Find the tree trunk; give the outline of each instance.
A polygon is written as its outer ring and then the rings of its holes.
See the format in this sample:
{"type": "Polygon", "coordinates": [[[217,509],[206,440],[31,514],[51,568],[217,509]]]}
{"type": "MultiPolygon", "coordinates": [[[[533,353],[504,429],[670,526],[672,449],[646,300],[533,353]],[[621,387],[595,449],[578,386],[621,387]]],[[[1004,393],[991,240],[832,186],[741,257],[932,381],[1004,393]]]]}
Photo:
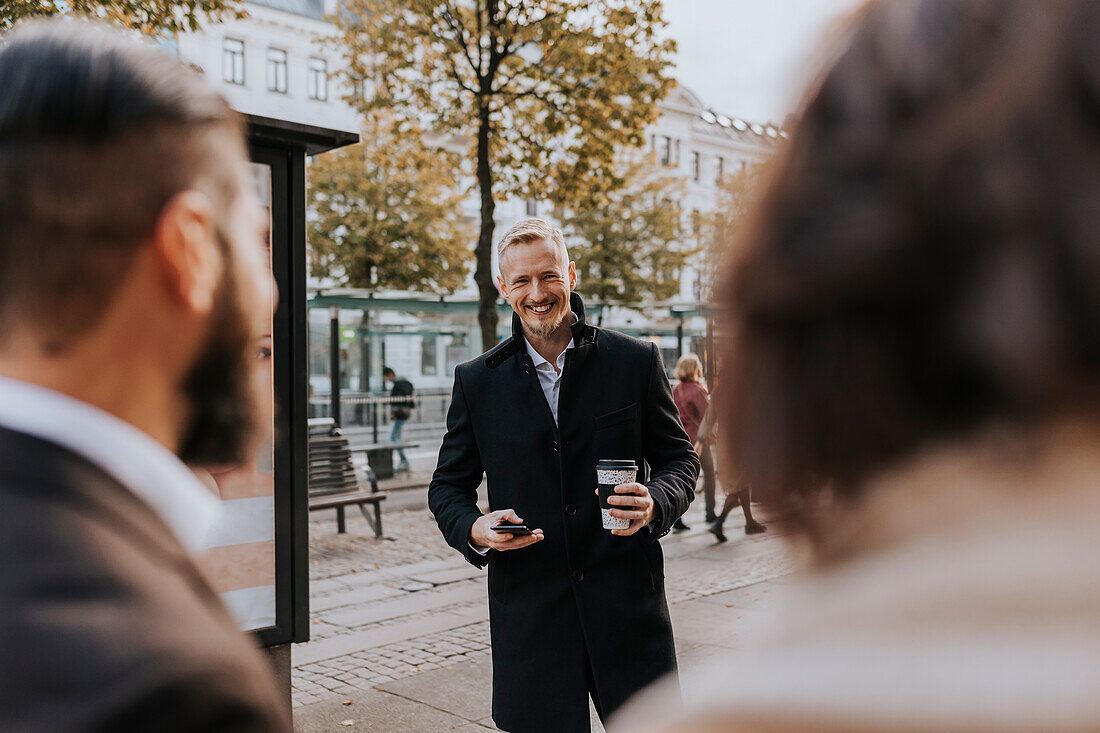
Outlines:
{"type": "Polygon", "coordinates": [[[495,203],[492,190],[493,180],[489,157],[490,115],[487,98],[483,94],[479,112],[477,142],[477,177],[480,195],[480,229],[478,242],[475,251],[476,260],[475,281],[478,287],[479,296],[478,319],[481,332],[483,352],[491,349],[497,342],[498,313],[496,307],[498,293],[494,280],[492,269],[493,240],[495,227],[495,203]]]}

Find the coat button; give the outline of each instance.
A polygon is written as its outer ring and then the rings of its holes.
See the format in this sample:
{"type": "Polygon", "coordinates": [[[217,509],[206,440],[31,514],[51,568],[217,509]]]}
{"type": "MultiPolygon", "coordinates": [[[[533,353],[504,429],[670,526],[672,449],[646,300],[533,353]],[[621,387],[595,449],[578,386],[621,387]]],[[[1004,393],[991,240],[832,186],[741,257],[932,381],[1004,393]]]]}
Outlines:
{"type": "Polygon", "coordinates": [[[565,507],[566,514],[570,516],[574,516],[577,512],[577,508],[574,504],[570,504],[565,507]]]}
{"type": "Polygon", "coordinates": [[[558,452],[559,450],[559,445],[557,441],[553,441],[552,443],[552,447],[554,452],[558,452]]]}
{"type": "Polygon", "coordinates": [[[573,572],[573,579],[578,582],[582,581],[584,576],[583,572],[578,569],[573,572]]]}

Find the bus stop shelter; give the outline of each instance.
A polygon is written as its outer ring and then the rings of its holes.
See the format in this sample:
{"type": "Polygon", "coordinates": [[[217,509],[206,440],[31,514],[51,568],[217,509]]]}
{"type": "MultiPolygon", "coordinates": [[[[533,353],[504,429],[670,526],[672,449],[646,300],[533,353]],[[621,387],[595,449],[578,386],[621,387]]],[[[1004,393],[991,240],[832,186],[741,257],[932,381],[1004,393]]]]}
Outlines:
{"type": "Polygon", "coordinates": [[[268,651],[290,704],[290,644],[309,640],[307,461],[308,367],[307,360],[306,157],[356,142],[358,134],[246,114],[253,185],[269,213],[270,262],[280,298],[263,337],[270,345],[274,425],[254,461],[244,466],[210,468],[208,482],[223,500],[223,518],[206,558],[207,574],[243,629],[252,632],[268,651]]]}

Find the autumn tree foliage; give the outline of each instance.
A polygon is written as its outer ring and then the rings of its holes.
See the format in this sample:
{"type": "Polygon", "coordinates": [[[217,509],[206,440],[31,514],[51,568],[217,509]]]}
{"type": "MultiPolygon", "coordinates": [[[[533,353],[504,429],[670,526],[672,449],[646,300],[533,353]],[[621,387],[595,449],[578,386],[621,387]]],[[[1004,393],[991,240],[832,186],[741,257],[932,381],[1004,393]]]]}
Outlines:
{"type": "Polygon", "coordinates": [[[679,290],[681,270],[698,249],[693,232],[684,226],[679,202],[685,195],[683,178],[670,175],[649,155],[634,154],[620,167],[623,185],[588,202],[578,202],[571,209],[558,212],[569,246],[570,255],[577,263],[578,279],[584,292],[601,303],[636,304],[646,300],[666,300],[674,297],[679,290]]]}
{"type": "Polygon", "coordinates": [[[658,116],[657,105],[673,84],[668,74],[675,45],[661,36],[666,25],[660,0],[345,0],[336,17],[343,31],[339,42],[345,56],[349,86],[358,91],[348,99],[363,111],[384,108],[431,131],[464,141],[465,161],[476,180],[480,196],[479,227],[475,255],[482,343],[486,350],[497,341],[497,293],[492,271],[496,202],[505,196],[534,197],[565,206],[623,185],[615,164],[617,150],[643,144],[643,129],[658,116]]]}
{"type": "Polygon", "coordinates": [[[706,215],[703,221],[701,243],[706,261],[711,266],[705,270],[711,275],[704,278],[703,283],[708,292],[713,286],[715,276],[724,270],[729,258],[735,256],[748,215],[761,192],[763,175],[763,163],[743,165],[737,172],[725,175],[720,182],[714,210],[706,215]]]}
{"type": "Polygon", "coordinates": [[[0,32],[7,30],[17,21],[26,18],[73,14],[114,22],[121,26],[151,35],[171,36],[177,33],[197,31],[205,20],[215,21],[228,17],[243,17],[244,11],[238,0],[158,0],[154,2],[147,0],[0,0],[0,32]]]}
{"type": "Polygon", "coordinates": [[[382,115],[369,115],[364,122],[360,143],[314,157],[309,173],[309,252],[312,271],[352,287],[380,289],[413,289],[445,294],[459,288],[467,277],[472,228],[462,215],[464,193],[454,175],[456,164],[447,152],[427,147],[420,129],[407,129],[411,123],[382,115]]]}

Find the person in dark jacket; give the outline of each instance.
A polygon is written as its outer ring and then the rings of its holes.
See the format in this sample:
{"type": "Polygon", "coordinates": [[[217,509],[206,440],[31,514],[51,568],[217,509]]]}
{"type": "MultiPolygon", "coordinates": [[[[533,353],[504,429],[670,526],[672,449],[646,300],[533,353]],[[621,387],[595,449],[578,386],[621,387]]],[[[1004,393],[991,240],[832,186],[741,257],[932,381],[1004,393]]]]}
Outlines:
{"type": "Polygon", "coordinates": [[[478,567],[487,565],[493,663],[493,719],[502,730],[525,733],[589,731],[588,695],[603,720],[649,682],[676,670],[675,649],[664,590],[663,561],[659,540],[685,511],[693,497],[700,463],[680,424],[658,350],[653,344],[589,325],[581,298],[573,292],[576,274],[559,230],[535,218],[513,226],[498,245],[501,290],[514,309],[512,336],[487,353],[457,368],[447,429],[429,491],[429,505],[447,542],[478,567]],[[632,520],[628,529],[604,530],[596,492],[596,462],[601,459],[632,459],[643,469],[636,482],[617,487],[612,514],[632,520]],[[495,525],[523,522],[534,531],[529,535],[493,531],[495,525]],[[477,488],[486,477],[490,512],[483,515],[477,505],[477,488]]]}
{"type": "Polygon", "coordinates": [[[271,389],[269,366],[257,357],[253,324],[271,312],[273,297],[263,211],[249,185],[243,123],[222,97],[176,59],[113,31],[68,18],[15,27],[0,45],[0,321],[0,652],[0,729],[6,733],[171,731],[175,733],[291,733],[289,704],[253,638],[242,633],[195,561],[216,527],[218,500],[184,464],[225,465],[256,455],[262,391],[271,389]]]}
{"type": "MultiPolygon", "coordinates": [[[[415,406],[413,384],[404,377],[398,377],[395,371],[388,366],[383,368],[383,380],[392,383],[390,396],[394,399],[390,404],[390,413],[391,425],[390,442],[394,444],[402,443],[403,436],[403,427],[410,417],[415,406]]],[[[400,460],[394,471],[400,472],[409,470],[409,464],[404,449],[399,447],[396,451],[400,460]]]]}

